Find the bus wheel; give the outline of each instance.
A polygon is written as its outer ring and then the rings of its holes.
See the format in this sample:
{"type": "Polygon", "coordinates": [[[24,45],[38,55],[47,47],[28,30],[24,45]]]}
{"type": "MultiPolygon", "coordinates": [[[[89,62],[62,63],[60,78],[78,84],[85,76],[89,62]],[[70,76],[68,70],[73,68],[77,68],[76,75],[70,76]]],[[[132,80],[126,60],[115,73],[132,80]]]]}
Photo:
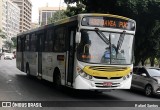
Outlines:
{"type": "Polygon", "coordinates": [[[54,78],[54,85],[57,89],[61,89],[61,78],[60,73],[55,73],[54,78]]]}
{"type": "Polygon", "coordinates": [[[27,76],[30,76],[30,69],[28,65],[26,67],[26,72],[27,76]]]}

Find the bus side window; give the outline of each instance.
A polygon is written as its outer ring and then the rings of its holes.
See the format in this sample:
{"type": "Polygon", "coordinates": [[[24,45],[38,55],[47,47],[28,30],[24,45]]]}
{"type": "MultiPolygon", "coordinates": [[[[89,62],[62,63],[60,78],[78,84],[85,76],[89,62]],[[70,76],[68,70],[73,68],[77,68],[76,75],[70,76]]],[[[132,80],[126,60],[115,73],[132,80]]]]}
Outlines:
{"type": "Polygon", "coordinates": [[[17,38],[17,52],[21,52],[21,37],[19,35],[17,38]]]}
{"type": "Polygon", "coordinates": [[[30,47],[30,43],[29,39],[30,41],[29,35],[26,35],[25,42],[25,51],[29,51],[30,47]]]}
{"type": "Polygon", "coordinates": [[[65,49],[65,38],[66,32],[65,28],[57,28],[55,31],[55,33],[54,38],[55,36],[54,43],[54,47],[53,51],[59,52],[63,52],[65,49]]]}
{"type": "Polygon", "coordinates": [[[31,39],[31,51],[35,52],[36,51],[36,47],[37,43],[36,45],[37,41],[36,43],[37,39],[37,36],[34,34],[32,34],[31,39]]]}
{"type": "Polygon", "coordinates": [[[48,31],[47,29],[46,37],[44,41],[44,51],[47,52],[51,52],[53,49],[53,38],[52,40],[53,36],[53,31],[54,30],[50,29],[48,31]]]}

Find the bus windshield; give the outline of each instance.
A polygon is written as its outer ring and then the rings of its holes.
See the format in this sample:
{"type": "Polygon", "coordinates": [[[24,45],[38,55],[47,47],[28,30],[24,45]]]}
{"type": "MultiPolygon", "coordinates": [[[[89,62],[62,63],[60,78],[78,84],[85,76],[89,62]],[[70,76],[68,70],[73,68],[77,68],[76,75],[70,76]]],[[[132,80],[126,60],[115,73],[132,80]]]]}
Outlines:
{"type": "Polygon", "coordinates": [[[132,58],[132,51],[133,37],[135,36],[127,34],[123,35],[123,41],[122,38],[122,33],[118,33],[102,32],[100,30],[100,34],[95,30],[81,30],[81,41],[77,48],[77,57],[79,61],[90,63],[105,64],[131,64],[132,58]],[[120,47],[118,42],[121,42],[120,47]],[[107,40],[107,42],[106,44],[105,39],[107,40]],[[105,38],[103,37],[107,37],[105,38]]]}

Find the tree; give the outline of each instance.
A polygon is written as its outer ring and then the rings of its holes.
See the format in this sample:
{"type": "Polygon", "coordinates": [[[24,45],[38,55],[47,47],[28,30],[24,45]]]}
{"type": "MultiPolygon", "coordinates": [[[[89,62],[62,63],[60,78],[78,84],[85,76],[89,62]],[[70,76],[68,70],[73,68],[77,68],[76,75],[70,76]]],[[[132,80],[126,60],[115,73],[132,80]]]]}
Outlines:
{"type": "Polygon", "coordinates": [[[12,41],[10,41],[6,40],[5,42],[4,40],[4,47],[8,49],[9,49],[10,53],[11,51],[14,46],[12,41]]]}
{"type": "MultiPolygon", "coordinates": [[[[65,3],[69,4],[74,3],[79,4],[76,6],[81,5],[84,7],[81,7],[81,11],[82,10],[84,11],[81,13],[86,12],[93,13],[97,12],[106,13],[113,11],[114,11],[115,3],[116,5],[117,0],[100,0],[102,1],[96,0],[64,0],[65,2],[65,3]],[[85,10],[82,9],[85,8],[85,10]]],[[[74,14],[78,14],[80,13],[76,13],[74,14]]],[[[80,8],[80,7],[76,7],[79,8],[80,8]]]]}
{"type": "Polygon", "coordinates": [[[49,18],[49,20],[48,24],[53,23],[62,19],[68,18],[67,17],[67,15],[66,15],[64,10],[60,10],[56,12],[55,12],[53,16],[54,17],[49,18]]]}
{"type": "Polygon", "coordinates": [[[84,4],[78,3],[77,2],[76,6],[72,6],[68,5],[67,10],[65,12],[68,17],[69,17],[82,13],[86,13],[86,9],[85,11],[86,6],[84,4]]]}

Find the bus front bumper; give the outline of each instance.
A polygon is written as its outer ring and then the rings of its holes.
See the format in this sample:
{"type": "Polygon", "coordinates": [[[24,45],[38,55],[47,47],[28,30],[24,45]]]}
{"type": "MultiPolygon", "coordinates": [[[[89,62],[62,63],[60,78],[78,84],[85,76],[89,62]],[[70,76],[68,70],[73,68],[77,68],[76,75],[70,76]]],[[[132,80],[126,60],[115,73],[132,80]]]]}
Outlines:
{"type": "Polygon", "coordinates": [[[93,80],[89,80],[84,78],[79,75],[78,75],[75,80],[74,87],[75,89],[90,90],[103,90],[107,89],[105,90],[112,89],[130,89],[131,85],[132,76],[131,76],[128,78],[124,80],[123,79],[113,80],[96,80],[98,79],[93,80]],[[113,84],[110,86],[105,86],[104,83],[109,83],[108,82],[113,84]]]}

